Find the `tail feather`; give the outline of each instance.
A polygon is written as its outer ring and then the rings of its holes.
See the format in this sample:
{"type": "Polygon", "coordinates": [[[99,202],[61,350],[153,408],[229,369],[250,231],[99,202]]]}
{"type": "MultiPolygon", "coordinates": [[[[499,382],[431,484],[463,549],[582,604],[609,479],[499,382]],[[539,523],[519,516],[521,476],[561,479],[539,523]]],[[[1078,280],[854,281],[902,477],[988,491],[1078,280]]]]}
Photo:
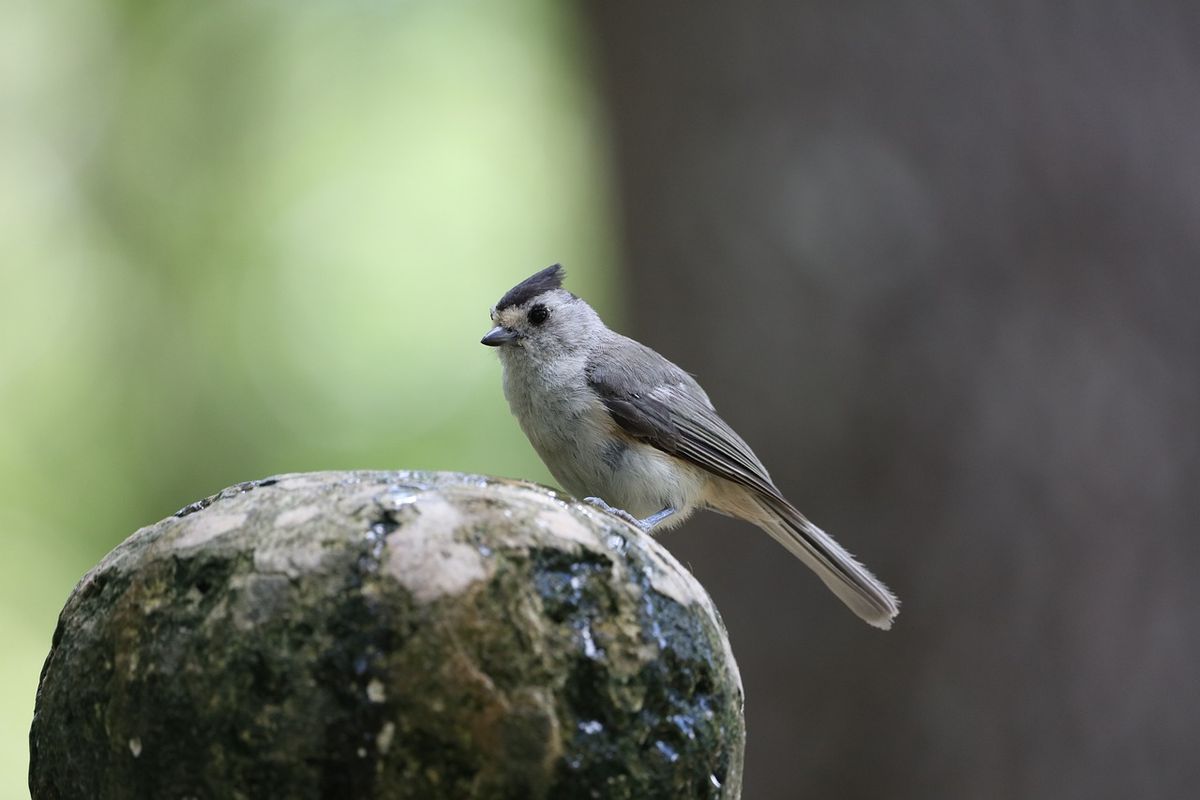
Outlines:
{"type": "Polygon", "coordinates": [[[888,588],[831,537],[784,500],[770,501],[764,499],[758,502],[765,514],[759,524],[775,539],[810,568],[840,600],[866,622],[881,629],[889,629],[899,610],[899,601],[888,588]]]}

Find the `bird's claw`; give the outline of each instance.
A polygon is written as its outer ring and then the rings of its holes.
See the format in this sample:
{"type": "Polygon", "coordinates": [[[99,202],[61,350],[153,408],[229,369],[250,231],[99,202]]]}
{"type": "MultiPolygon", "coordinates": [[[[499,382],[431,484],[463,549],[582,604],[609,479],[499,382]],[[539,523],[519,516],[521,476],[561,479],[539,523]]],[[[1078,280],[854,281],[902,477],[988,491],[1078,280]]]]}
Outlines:
{"type": "Polygon", "coordinates": [[[613,515],[633,525],[643,532],[649,530],[649,526],[641,520],[624,510],[611,506],[602,499],[598,497],[591,496],[583,498],[583,501],[603,511],[613,515]]]}

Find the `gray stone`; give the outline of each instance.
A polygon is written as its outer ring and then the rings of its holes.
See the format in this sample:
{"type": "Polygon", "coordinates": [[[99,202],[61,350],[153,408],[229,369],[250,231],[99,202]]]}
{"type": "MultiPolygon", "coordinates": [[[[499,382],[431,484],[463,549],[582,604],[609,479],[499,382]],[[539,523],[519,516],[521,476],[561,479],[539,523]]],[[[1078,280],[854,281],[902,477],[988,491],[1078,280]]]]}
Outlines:
{"type": "Polygon", "coordinates": [[[535,485],[447,473],[354,472],[285,475],[232,487],[132,535],[80,581],[63,610],[41,678],[31,734],[30,787],[34,800],[45,798],[555,798],[738,798],[740,793],[744,733],[741,680],[719,616],[698,582],[654,540],[619,520],[535,485]]]}

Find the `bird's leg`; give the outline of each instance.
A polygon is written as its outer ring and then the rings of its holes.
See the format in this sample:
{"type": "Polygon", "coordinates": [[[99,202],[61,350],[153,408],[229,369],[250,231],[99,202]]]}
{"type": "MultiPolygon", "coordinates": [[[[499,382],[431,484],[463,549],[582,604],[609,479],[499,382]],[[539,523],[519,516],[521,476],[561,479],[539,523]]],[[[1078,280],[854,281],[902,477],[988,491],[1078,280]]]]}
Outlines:
{"type": "Polygon", "coordinates": [[[614,515],[646,532],[650,531],[655,525],[675,513],[675,508],[667,507],[643,519],[639,519],[628,512],[611,506],[602,499],[594,496],[583,498],[584,501],[606,512],[614,515]]]}
{"type": "Polygon", "coordinates": [[[676,509],[668,506],[640,521],[640,525],[644,530],[648,531],[664,520],[676,513],[676,509]]]}

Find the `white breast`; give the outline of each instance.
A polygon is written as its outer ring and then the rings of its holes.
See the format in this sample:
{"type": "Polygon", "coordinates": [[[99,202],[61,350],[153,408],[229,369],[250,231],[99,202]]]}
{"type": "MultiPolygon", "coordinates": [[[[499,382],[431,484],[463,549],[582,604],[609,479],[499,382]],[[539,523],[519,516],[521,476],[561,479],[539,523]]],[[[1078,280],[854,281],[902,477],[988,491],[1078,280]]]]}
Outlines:
{"type": "Polygon", "coordinates": [[[554,369],[537,369],[525,359],[505,358],[504,363],[504,391],[510,407],[535,450],[562,487],[577,497],[594,496],[641,519],[670,506],[679,512],[667,522],[676,525],[698,506],[709,478],[708,474],[622,433],[597,396],[583,381],[584,364],[567,361],[556,364],[554,369]]]}

